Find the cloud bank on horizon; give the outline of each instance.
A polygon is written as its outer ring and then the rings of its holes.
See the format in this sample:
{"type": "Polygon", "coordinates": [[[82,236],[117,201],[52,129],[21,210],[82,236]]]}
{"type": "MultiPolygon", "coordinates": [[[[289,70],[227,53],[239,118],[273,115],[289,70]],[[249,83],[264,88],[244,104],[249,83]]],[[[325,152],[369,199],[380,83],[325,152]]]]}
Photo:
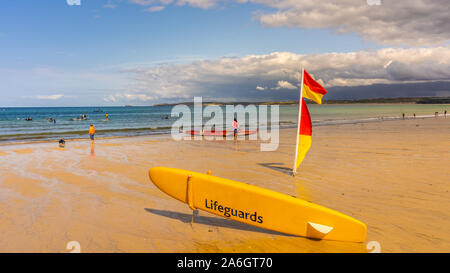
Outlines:
{"type": "MultiPolygon", "coordinates": [[[[138,100],[142,101],[188,99],[194,96],[202,96],[210,100],[256,99],[295,98],[298,94],[292,90],[298,90],[301,66],[305,67],[320,82],[327,88],[342,90],[343,87],[370,86],[376,84],[387,85],[396,84],[396,88],[401,84],[446,82],[450,79],[450,47],[431,47],[429,48],[414,48],[404,49],[386,48],[371,52],[364,51],[344,53],[328,53],[308,55],[304,55],[287,52],[276,52],[264,55],[252,55],[240,58],[223,58],[216,60],[197,61],[189,64],[169,64],[146,68],[133,68],[122,71],[132,75],[132,83],[127,91],[110,95],[105,98],[105,102],[115,102],[123,100],[138,100]]],[[[422,95],[445,95],[445,90],[426,91],[422,95]]],[[[341,93],[337,92],[330,97],[339,98],[341,93]]],[[[382,95],[392,97],[390,93],[382,95]]]]}

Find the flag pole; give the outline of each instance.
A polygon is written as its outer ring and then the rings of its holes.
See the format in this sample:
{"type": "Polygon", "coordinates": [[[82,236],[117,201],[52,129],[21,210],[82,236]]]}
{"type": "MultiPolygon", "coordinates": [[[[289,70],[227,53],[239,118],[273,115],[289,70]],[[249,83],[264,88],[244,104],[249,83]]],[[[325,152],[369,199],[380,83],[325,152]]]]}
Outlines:
{"type": "Polygon", "coordinates": [[[297,164],[298,148],[299,146],[300,130],[301,120],[302,108],[303,94],[304,72],[304,68],[302,67],[301,81],[300,90],[299,108],[298,127],[297,131],[295,132],[297,133],[296,148],[294,161],[293,172],[293,176],[297,175],[296,174],[297,164]]]}

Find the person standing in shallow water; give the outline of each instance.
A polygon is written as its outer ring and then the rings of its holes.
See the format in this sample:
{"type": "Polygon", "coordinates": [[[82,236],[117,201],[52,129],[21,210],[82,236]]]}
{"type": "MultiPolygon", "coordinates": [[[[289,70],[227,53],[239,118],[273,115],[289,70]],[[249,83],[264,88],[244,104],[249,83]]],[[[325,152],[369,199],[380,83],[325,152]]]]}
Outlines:
{"type": "Polygon", "coordinates": [[[234,133],[234,137],[235,141],[237,139],[238,129],[238,123],[236,118],[234,118],[233,125],[234,133]]]}
{"type": "Polygon", "coordinates": [[[90,138],[93,143],[94,140],[95,130],[95,126],[92,124],[90,124],[89,133],[90,138]]]}

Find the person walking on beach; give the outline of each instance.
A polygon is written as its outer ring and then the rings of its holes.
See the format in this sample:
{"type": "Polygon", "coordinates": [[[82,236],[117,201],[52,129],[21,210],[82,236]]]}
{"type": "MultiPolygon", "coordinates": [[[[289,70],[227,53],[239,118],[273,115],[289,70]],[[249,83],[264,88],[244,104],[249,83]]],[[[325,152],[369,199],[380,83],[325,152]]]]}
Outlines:
{"type": "Polygon", "coordinates": [[[94,141],[95,129],[94,125],[92,124],[90,124],[89,135],[92,142],[94,141]]]}
{"type": "Polygon", "coordinates": [[[444,116],[446,119],[447,110],[444,110],[444,116]]]}
{"type": "Polygon", "coordinates": [[[404,121],[405,117],[405,113],[402,114],[402,118],[404,121]]]}
{"type": "Polygon", "coordinates": [[[234,118],[233,125],[234,133],[234,137],[235,141],[237,139],[238,129],[238,123],[236,118],[234,118]]]}

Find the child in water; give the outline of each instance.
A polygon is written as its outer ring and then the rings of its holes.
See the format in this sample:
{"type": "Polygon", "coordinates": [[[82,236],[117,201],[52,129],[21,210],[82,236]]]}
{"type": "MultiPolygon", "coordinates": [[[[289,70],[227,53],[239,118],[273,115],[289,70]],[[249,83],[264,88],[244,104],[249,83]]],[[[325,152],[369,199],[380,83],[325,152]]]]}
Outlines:
{"type": "Polygon", "coordinates": [[[89,134],[91,141],[94,141],[95,129],[94,125],[92,124],[90,124],[89,134]]]}

